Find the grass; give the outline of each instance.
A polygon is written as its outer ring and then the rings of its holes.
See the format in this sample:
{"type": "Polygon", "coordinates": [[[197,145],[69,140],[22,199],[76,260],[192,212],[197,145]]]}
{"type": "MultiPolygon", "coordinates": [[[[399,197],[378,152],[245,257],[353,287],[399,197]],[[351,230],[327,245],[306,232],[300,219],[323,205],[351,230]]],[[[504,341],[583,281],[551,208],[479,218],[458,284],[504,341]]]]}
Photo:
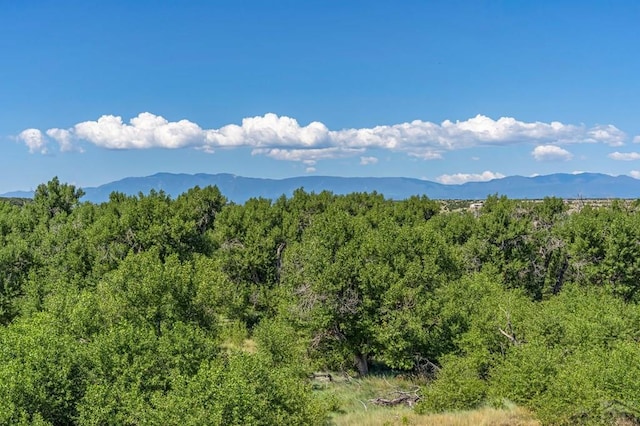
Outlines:
{"type": "Polygon", "coordinates": [[[420,415],[415,413],[411,407],[405,406],[383,407],[372,404],[369,400],[379,397],[390,399],[394,398],[394,391],[411,391],[416,389],[417,383],[410,379],[390,375],[380,376],[373,376],[362,379],[349,378],[345,376],[335,375],[333,382],[314,380],[314,387],[323,397],[332,401],[337,410],[332,416],[332,423],[337,426],[386,426],[405,425],[420,426],[424,425],[435,426],[441,425],[454,426],[474,426],[478,425],[493,426],[540,426],[532,414],[519,407],[509,407],[504,409],[484,408],[472,411],[420,415]]]}
{"type": "MultiPolygon", "coordinates": [[[[331,417],[331,424],[338,426],[440,426],[541,426],[531,413],[522,408],[514,406],[501,409],[487,407],[476,410],[422,415],[415,413],[412,407],[404,405],[385,407],[373,404],[370,400],[380,398],[392,399],[399,396],[398,391],[413,392],[424,382],[392,374],[376,374],[360,379],[337,373],[332,375],[332,381],[320,377],[313,381],[313,389],[335,409],[331,417]]],[[[251,353],[256,353],[256,343],[250,336],[243,324],[236,321],[221,321],[222,348],[231,351],[241,350],[251,353]]]]}
{"type": "Polygon", "coordinates": [[[410,409],[391,409],[372,411],[364,413],[351,413],[333,418],[335,426],[358,426],[362,425],[377,426],[407,425],[416,426],[540,426],[539,422],[533,418],[531,414],[521,408],[509,409],[501,409],[483,408],[478,410],[461,412],[424,415],[414,414],[410,409]]]}
{"type": "Polygon", "coordinates": [[[222,339],[221,349],[231,351],[241,350],[250,353],[255,353],[257,348],[255,341],[251,339],[245,325],[239,321],[230,321],[225,318],[221,318],[220,322],[221,326],[220,332],[222,339]]]}

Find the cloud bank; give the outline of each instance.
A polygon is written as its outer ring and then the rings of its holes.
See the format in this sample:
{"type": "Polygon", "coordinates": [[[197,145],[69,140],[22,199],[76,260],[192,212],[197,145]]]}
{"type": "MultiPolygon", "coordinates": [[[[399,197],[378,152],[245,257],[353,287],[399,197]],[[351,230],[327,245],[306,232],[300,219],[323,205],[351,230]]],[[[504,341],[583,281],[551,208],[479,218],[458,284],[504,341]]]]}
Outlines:
{"type": "Polygon", "coordinates": [[[28,148],[30,153],[35,153],[37,152],[43,154],[47,154],[47,141],[41,131],[37,129],[26,129],[17,136],[18,140],[22,141],[28,148]]]}
{"type": "Polygon", "coordinates": [[[360,164],[363,165],[370,165],[378,163],[378,159],[377,157],[369,156],[363,156],[365,157],[360,157],[360,164]]]}
{"type": "MultiPolygon", "coordinates": [[[[144,112],[126,122],[119,116],[105,115],[94,121],[81,122],[68,129],[53,128],[46,130],[26,129],[16,137],[33,153],[46,153],[51,143],[57,143],[59,151],[82,150],[82,145],[88,143],[102,148],[122,150],[158,148],[172,149],[193,148],[207,152],[240,147],[251,148],[254,155],[265,155],[275,159],[301,162],[343,157],[359,156],[369,159],[364,153],[369,149],[380,149],[402,153],[425,160],[442,159],[445,152],[481,146],[504,146],[518,144],[538,144],[532,154],[537,160],[568,159],[572,154],[556,145],[579,143],[601,143],[613,146],[623,145],[628,135],[611,125],[601,125],[590,128],[558,122],[524,122],[508,117],[494,119],[481,115],[462,121],[445,120],[441,123],[417,120],[398,124],[361,128],[330,130],[325,124],[315,121],[302,126],[293,118],[270,113],[260,116],[246,118],[239,124],[229,124],[217,129],[205,129],[187,119],[173,122],[148,112],[144,112]]],[[[362,160],[362,164],[372,164],[372,160],[362,160]]]]}
{"type": "Polygon", "coordinates": [[[467,182],[476,181],[482,181],[480,182],[503,178],[506,176],[500,173],[496,173],[489,171],[485,171],[479,174],[474,174],[460,173],[448,175],[446,174],[439,176],[436,180],[441,183],[446,184],[462,184],[467,182]]]}
{"type": "Polygon", "coordinates": [[[543,146],[538,146],[533,150],[531,154],[535,160],[540,161],[565,161],[570,160],[573,156],[570,152],[564,149],[554,145],[541,145],[543,146]]]}
{"type": "Polygon", "coordinates": [[[630,161],[639,160],[640,158],[640,153],[636,152],[630,152],[624,153],[618,152],[614,152],[610,154],[609,153],[608,157],[614,160],[623,161],[630,161]]]}

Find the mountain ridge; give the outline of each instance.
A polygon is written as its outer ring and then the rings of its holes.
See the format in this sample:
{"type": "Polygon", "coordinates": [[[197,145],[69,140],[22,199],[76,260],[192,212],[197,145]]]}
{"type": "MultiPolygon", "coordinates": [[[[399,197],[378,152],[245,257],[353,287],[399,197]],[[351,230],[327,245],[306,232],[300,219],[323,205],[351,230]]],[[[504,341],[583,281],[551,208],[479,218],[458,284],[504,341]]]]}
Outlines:
{"type": "MultiPolygon", "coordinates": [[[[431,181],[405,177],[348,177],[326,176],[304,176],[279,179],[247,177],[226,173],[211,174],[203,173],[192,174],[160,172],[149,176],[124,178],[95,187],[84,188],[85,194],[82,201],[102,202],[107,201],[111,192],[120,192],[130,195],[162,190],[173,198],[195,186],[216,185],[231,202],[242,203],[251,198],[260,197],[275,199],[283,195],[290,196],[300,187],[309,192],[319,192],[326,190],[339,194],[358,192],[378,192],[391,199],[401,199],[416,195],[424,195],[433,199],[483,199],[492,194],[506,195],[510,198],[539,199],[549,195],[564,198],[640,198],[640,180],[624,175],[614,176],[597,173],[585,173],[575,174],[559,173],[529,177],[515,175],[483,182],[468,182],[460,184],[443,184],[431,181]]],[[[26,191],[13,191],[0,195],[4,197],[29,197],[34,193],[26,191]]]]}

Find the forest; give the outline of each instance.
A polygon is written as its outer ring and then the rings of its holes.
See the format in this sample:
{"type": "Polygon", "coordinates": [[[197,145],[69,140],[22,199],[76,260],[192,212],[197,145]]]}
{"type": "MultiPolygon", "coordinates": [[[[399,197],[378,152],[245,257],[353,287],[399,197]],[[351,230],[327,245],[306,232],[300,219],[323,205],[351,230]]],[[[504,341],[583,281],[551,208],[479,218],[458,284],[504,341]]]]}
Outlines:
{"type": "Polygon", "coordinates": [[[516,405],[530,411],[541,424],[639,424],[640,408],[640,201],[614,200],[603,205],[569,204],[562,199],[516,200],[492,194],[477,209],[444,207],[442,203],[423,196],[393,201],[375,193],[308,193],[301,189],[275,200],[254,198],[241,205],[228,202],[216,187],[194,188],[173,199],[161,191],[131,196],[113,192],[106,203],[81,202],[83,190],[54,179],[37,187],[33,200],[0,200],[0,425],[330,425],[342,408],[330,389],[319,390],[313,373],[362,379],[382,374],[404,375],[416,383],[411,411],[420,414],[516,405]]]}

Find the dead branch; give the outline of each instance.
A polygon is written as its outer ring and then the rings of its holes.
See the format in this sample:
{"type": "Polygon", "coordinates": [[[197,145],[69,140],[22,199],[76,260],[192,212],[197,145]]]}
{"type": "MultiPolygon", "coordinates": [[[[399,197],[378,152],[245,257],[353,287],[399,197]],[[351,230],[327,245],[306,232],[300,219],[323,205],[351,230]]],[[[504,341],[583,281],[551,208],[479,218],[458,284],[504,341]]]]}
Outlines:
{"type": "Polygon", "coordinates": [[[519,345],[520,343],[516,338],[500,328],[498,328],[499,332],[506,337],[515,345],[519,345]]]}
{"type": "Polygon", "coordinates": [[[369,400],[369,402],[375,405],[392,407],[390,406],[405,405],[412,407],[421,399],[420,395],[418,393],[421,388],[417,387],[410,391],[405,391],[397,390],[392,392],[391,394],[400,395],[394,398],[384,398],[380,397],[374,398],[369,400]]]}
{"type": "Polygon", "coordinates": [[[287,243],[283,242],[278,245],[276,252],[276,272],[278,279],[280,279],[282,270],[282,259],[283,251],[287,245],[285,244],[287,243]]]}
{"type": "Polygon", "coordinates": [[[414,362],[414,368],[419,374],[423,374],[434,375],[440,370],[440,367],[428,359],[424,357],[417,353],[414,357],[415,361],[414,362]]]}
{"type": "Polygon", "coordinates": [[[505,309],[502,309],[506,317],[507,322],[507,326],[508,332],[499,327],[498,328],[499,332],[510,340],[512,344],[517,345],[521,343],[517,338],[513,327],[511,321],[510,313],[505,309]]]}
{"type": "Polygon", "coordinates": [[[370,399],[369,402],[375,405],[384,406],[389,406],[387,407],[402,405],[407,405],[411,407],[420,400],[420,397],[416,395],[402,395],[398,397],[391,399],[382,398],[378,397],[379,398],[370,399]]]}
{"type": "Polygon", "coordinates": [[[363,401],[358,399],[358,400],[363,406],[365,411],[369,410],[368,409],[367,405],[363,401]]]}
{"type": "Polygon", "coordinates": [[[331,382],[333,381],[333,376],[329,373],[315,372],[311,374],[311,378],[314,379],[323,379],[328,381],[331,382]]]}

